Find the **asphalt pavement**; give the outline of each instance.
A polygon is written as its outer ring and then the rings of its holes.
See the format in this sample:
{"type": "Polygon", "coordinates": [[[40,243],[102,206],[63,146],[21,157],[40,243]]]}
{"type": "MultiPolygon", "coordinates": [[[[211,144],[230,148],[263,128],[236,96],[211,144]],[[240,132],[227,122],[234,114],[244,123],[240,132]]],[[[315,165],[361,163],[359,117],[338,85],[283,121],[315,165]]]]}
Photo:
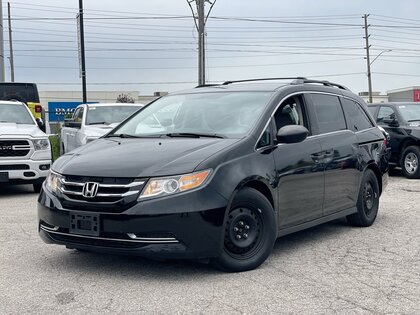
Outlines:
{"type": "Polygon", "coordinates": [[[37,195],[32,193],[31,186],[0,186],[0,314],[217,314],[388,314],[420,314],[420,180],[407,180],[397,171],[390,179],[389,185],[381,198],[379,214],[375,224],[369,228],[355,228],[348,226],[344,220],[339,220],[281,238],[277,242],[271,256],[259,269],[242,273],[222,273],[205,264],[185,261],[158,262],[137,257],[119,256],[80,252],[55,245],[43,244],[37,233],[36,202],[37,195]]]}

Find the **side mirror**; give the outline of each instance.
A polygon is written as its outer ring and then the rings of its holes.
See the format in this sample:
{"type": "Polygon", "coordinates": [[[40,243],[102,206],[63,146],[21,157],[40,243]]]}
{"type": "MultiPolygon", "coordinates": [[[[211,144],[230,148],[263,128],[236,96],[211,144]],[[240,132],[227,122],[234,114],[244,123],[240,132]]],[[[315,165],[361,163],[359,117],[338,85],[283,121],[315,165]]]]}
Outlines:
{"type": "Polygon", "coordinates": [[[81,122],[77,122],[72,119],[65,119],[64,124],[65,127],[76,128],[81,128],[81,122]]]}
{"type": "Polygon", "coordinates": [[[385,118],[384,117],[383,122],[386,124],[392,127],[398,127],[399,125],[398,120],[395,118],[385,118]]]}
{"type": "Polygon", "coordinates": [[[172,125],[173,123],[172,119],[166,118],[168,119],[162,119],[164,120],[160,121],[160,123],[163,127],[167,127],[172,125]]]}
{"type": "Polygon", "coordinates": [[[46,127],[42,119],[41,118],[37,118],[36,121],[37,124],[41,131],[45,132],[46,131],[46,127]]]}
{"type": "Polygon", "coordinates": [[[301,142],[305,140],[309,134],[309,133],[308,129],[303,126],[299,125],[286,125],[278,130],[277,137],[277,141],[280,143],[296,143],[301,142]]]}

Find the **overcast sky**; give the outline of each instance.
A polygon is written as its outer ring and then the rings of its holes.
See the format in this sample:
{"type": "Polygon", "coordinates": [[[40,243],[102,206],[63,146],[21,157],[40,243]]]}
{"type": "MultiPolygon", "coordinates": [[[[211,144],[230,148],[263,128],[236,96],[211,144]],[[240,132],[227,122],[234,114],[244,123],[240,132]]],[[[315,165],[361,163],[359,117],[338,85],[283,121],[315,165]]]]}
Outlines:
{"type": "MultiPolygon", "coordinates": [[[[296,0],[291,1],[217,0],[207,22],[207,81],[212,82],[247,78],[305,76],[333,81],[346,85],[355,92],[367,91],[364,32],[362,14],[369,14],[369,28],[372,60],[381,54],[372,64],[373,91],[382,91],[420,84],[420,18],[420,0],[391,0],[353,0],[349,1],[325,0],[312,1],[296,0]]],[[[85,16],[86,56],[88,90],[135,90],[146,96],[156,91],[173,91],[194,86],[197,81],[197,65],[196,32],[190,9],[186,0],[122,0],[118,1],[102,0],[84,0],[85,16]]],[[[39,83],[39,90],[81,90],[78,67],[76,15],[78,8],[78,0],[55,1],[49,0],[11,0],[13,37],[15,56],[15,80],[39,83]]],[[[7,2],[3,0],[3,16],[7,17],[7,2]]],[[[8,59],[5,59],[7,80],[10,78],[8,59]]],[[[7,20],[4,21],[4,38],[7,40],[7,20]]],[[[9,56],[8,40],[5,44],[5,57],[9,56]]]]}

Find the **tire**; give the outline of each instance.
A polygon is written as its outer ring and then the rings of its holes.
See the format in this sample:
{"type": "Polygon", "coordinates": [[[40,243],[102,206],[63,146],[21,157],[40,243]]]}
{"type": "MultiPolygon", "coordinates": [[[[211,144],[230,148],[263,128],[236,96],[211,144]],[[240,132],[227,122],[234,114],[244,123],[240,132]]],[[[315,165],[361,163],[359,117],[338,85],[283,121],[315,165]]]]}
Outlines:
{"type": "Polygon", "coordinates": [[[225,229],[223,249],[220,256],[211,260],[211,262],[216,268],[230,272],[239,272],[254,269],[261,265],[267,258],[270,254],[272,250],[277,237],[277,228],[275,214],[272,206],[265,196],[259,192],[251,188],[244,188],[238,192],[233,201],[225,224],[225,229]]]}
{"type": "Polygon", "coordinates": [[[35,193],[39,193],[40,192],[42,187],[42,183],[34,183],[33,185],[33,189],[35,193]]]}
{"type": "Polygon", "coordinates": [[[366,227],[371,226],[374,222],[377,216],[379,205],[379,196],[380,198],[379,186],[377,178],[375,174],[371,169],[367,169],[364,174],[361,182],[357,204],[357,213],[347,216],[347,220],[351,225],[359,227],[366,227]]]}
{"type": "Polygon", "coordinates": [[[406,178],[412,179],[416,179],[420,178],[420,147],[418,146],[408,146],[403,152],[402,156],[401,165],[402,170],[406,178]]]}

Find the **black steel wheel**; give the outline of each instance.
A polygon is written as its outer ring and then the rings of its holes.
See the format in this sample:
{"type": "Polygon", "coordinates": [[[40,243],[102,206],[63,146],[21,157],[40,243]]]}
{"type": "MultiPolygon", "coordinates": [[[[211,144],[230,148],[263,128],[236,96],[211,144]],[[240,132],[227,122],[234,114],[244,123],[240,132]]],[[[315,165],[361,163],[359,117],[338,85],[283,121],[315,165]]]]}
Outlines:
{"type": "Polygon", "coordinates": [[[253,189],[247,187],[238,192],[233,201],[228,214],[225,225],[223,250],[220,256],[212,260],[213,264],[220,269],[227,271],[243,271],[253,269],[262,264],[270,254],[277,236],[276,223],[273,207],[264,195],[253,189]]]}
{"type": "Polygon", "coordinates": [[[373,224],[377,216],[379,205],[379,199],[380,195],[379,186],[377,178],[375,174],[372,170],[368,169],[365,172],[362,179],[357,203],[357,213],[347,216],[348,222],[352,225],[361,227],[365,227],[369,226],[373,224]]]}

